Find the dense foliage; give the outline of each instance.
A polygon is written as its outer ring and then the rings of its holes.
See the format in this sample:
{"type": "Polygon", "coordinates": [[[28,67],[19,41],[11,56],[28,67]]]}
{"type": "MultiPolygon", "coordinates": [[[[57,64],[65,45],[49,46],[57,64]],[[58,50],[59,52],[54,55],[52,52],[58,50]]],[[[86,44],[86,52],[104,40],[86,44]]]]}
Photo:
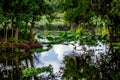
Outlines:
{"type": "Polygon", "coordinates": [[[19,38],[23,39],[23,38],[27,39],[33,36],[34,32],[33,27],[34,29],[35,23],[36,21],[40,20],[42,15],[47,15],[48,17],[50,16],[52,11],[53,11],[52,6],[51,6],[49,1],[41,0],[15,0],[16,1],[10,0],[4,0],[4,1],[2,0],[0,7],[0,19],[1,29],[3,29],[3,32],[2,30],[0,31],[3,36],[0,36],[1,37],[5,38],[7,42],[7,38],[9,37],[13,38],[17,40],[19,38]]]}
{"type": "MultiPolygon", "coordinates": [[[[108,79],[115,80],[119,80],[120,61],[120,44],[119,46],[120,41],[119,37],[120,31],[120,22],[119,24],[120,18],[120,14],[119,16],[120,11],[119,4],[120,0],[82,0],[61,0],[62,5],[63,5],[62,9],[64,13],[64,17],[73,27],[77,29],[79,28],[81,30],[82,28],[82,33],[88,33],[85,35],[87,36],[82,35],[80,38],[81,43],[82,42],[86,41],[90,43],[91,43],[90,38],[94,42],[96,36],[92,35],[95,34],[106,34],[108,35],[104,35],[103,38],[104,39],[99,39],[97,40],[101,40],[109,45],[109,50],[107,53],[107,59],[109,55],[111,57],[109,61],[107,61],[104,59],[103,58],[101,64],[99,64],[100,68],[96,68],[95,66],[90,66],[90,63],[87,63],[85,59],[84,61],[84,57],[82,62],[80,62],[81,58],[77,57],[71,58],[72,57],[68,57],[65,59],[66,63],[66,67],[65,71],[64,76],[66,79],[80,79],[80,75],[81,76],[82,76],[81,78],[94,79],[92,80],[97,79],[104,80],[108,79]],[[77,65],[74,69],[76,69],[76,68],[80,71],[82,69],[84,69],[85,67],[85,72],[82,73],[75,71],[72,70],[73,68],[73,65],[77,65]],[[84,63],[83,68],[82,68],[79,67],[81,67],[82,63],[84,63]],[[93,71],[97,69],[98,74],[95,72],[93,71]],[[99,76],[102,75],[102,77],[96,77],[94,76],[99,76]],[[99,31],[100,28],[103,31],[99,31]],[[105,36],[108,38],[104,38],[105,36]],[[92,72],[89,74],[88,72],[92,72]],[[87,70],[89,71],[87,72],[86,71],[87,70]],[[92,37],[89,37],[90,36],[92,37]],[[76,60],[77,59],[79,60],[76,60]],[[74,75],[75,74],[77,75],[74,75]]],[[[76,31],[79,32],[79,30],[76,31]]],[[[99,60],[98,63],[100,62],[99,60]]],[[[79,34],[81,35],[81,33],[79,34]]],[[[86,44],[85,42],[84,44],[86,44]]]]}
{"type": "MultiPolygon", "coordinates": [[[[65,59],[65,65],[66,65],[64,70],[63,77],[64,79],[68,79],[76,80],[84,78],[88,80],[97,80],[95,79],[104,80],[119,80],[120,78],[120,22],[119,24],[120,18],[120,0],[1,0],[0,5],[0,41],[1,47],[0,51],[3,55],[3,51],[8,52],[5,50],[14,49],[16,50],[11,51],[11,53],[15,52],[16,54],[27,50],[29,49],[23,48],[27,44],[22,44],[24,39],[25,40],[29,40],[34,38],[34,28],[36,24],[36,22],[40,21],[41,17],[43,15],[51,21],[50,19],[53,19],[53,15],[55,10],[55,16],[60,11],[65,15],[59,18],[63,17],[64,21],[71,26],[71,31],[66,32],[62,32],[56,37],[49,35],[45,38],[52,42],[47,42],[50,44],[56,43],[60,43],[74,41],[80,41],[80,45],[85,45],[83,44],[92,45],[96,45],[96,41],[100,41],[109,46],[109,49],[107,53],[106,51],[106,56],[101,56],[102,58],[95,63],[91,62],[91,57],[93,56],[89,56],[89,54],[90,53],[77,56],[66,56],[65,59]],[[20,45],[16,48],[16,45],[14,48],[14,43],[15,43],[20,45]],[[20,46],[22,46],[22,50],[17,48],[20,46]],[[5,43],[8,42],[10,43],[5,43]]],[[[26,68],[28,69],[23,70],[23,74],[29,76],[35,75],[39,73],[39,72],[43,72],[47,70],[50,71],[48,68],[41,68],[37,69],[33,68],[26,68]]],[[[10,65],[14,66],[15,65],[17,69],[16,72],[18,72],[19,68],[18,68],[20,56],[15,56],[11,62],[10,65]]],[[[4,54],[3,56],[5,60],[4,63],[5,66],[8,66],[9,59],[4,54]]],[[[33,61],[30,54],[30,57],[30,62],[32,67],[33,67],[33,61]]],[[[41,49],[35,50],[34,51],[35,45],[31,52],[37,51],[41,51],[41,49]]],[[[53,27],[48,24],[45,25],[49,26],[48,29],[49,31],[51,27],[53,27]]],[[[59,28],[63,29],[60,24],[59,28]]],[[[41,38],[42,38],[40,34],[39,36],[41,38]]],[[[25,58],[26,62],[27,64],[27,58],[26,60],[25,58]]],[[[29,48],[28,46],[29,44],[26,46],[29,48]]],[[[10,79],[13,79],[13,75],[12,78],[10,79]]]]}
{"type": "MultiPolygon", "coordinates": [[[[42,15],[43,17],[43,15],[47,16],[47,18],[51,19],[51,14],[55,13],[54,12],[53,6],[51,5],[51,1],[47,0],[1,0],[0,3],[0,62],[2,67],[0,70],[0,79],[4,80],[5,79],[15,80],[18,79],[22,79],[21,70],[23,67],[21,68],[22,61],[24,60],[26,61],[26,65],[25,68],[28,67],[28,63],[30,63],[31,67],[34,67],[33,63],[32,54],[32,53],[36,52],[40,52],[42,47],[39,43],[34,40],[35,30],[36,22],[40,21],[42,15]],[[13,67],[11,68],[13,69],[7,70],[9,69],[5,68],[9,66],[13,67]],[[26,60],[30,60],[29,62],[26,60]],[[16,74],[17,73],[19,74],[16,74]]],[[[47,69],[45,69],[44,68],[40,70],[44,70],[41,72],[43,72],[47,69]]],[[[40,74],[40,71],[39,72],[40,74]]]]}

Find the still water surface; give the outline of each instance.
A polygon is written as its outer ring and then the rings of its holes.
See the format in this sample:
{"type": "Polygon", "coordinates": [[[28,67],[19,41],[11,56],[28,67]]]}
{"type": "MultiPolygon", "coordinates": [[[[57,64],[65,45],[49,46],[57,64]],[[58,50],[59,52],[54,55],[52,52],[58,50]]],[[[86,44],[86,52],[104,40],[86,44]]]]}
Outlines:
{"type": "MultiPolygon", "coordinates": [[[[54,44],[51,49],[50,49],[47,51],[46,51],[39,53],[34,53],[33,56],[37,58],[34,58],[34,64],[36,68],[40,67],[47,66],[51,65],[53,68],[53,72],[56,73],[54,74],[59,73],[60,69],[60,68],[65,66],[63,62],[64,60],[64,56],[69,55],[73,55],[71,54],[77,55],[84,54],[86,52],[91,50],[92,51],[93,51],[92,61],[95,63],[96,62],[96,58],[99,58],[101,54],[105,55],[108,49],[108,46],[105,45],[98,41],[98,45],[96,46],[92,46],[82,45],[82,46],[78,44],[80,44],[78,40],[77,42],[71,41],[73,42],[69,42],[66,46],[66,44],[54,44]]],[[[46,39],[41,39],[35,38],[40,42],[50,42],[46,39]]],[[[47,45],[45,45],[44,44],[43,49],[47,49],[47,45]]],[[[46,75],[48,74],[46,73],[45,73],[46,75]]],[[[39,75],[41,75],[40,73],[39,75]]]]}

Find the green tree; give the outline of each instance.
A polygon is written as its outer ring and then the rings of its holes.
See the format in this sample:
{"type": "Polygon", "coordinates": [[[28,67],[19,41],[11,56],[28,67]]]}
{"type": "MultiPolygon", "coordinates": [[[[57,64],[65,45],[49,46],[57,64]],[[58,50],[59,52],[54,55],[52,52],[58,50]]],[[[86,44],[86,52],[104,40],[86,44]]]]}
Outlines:
{"type": "Polygon", "coordinates": [[[4,1],[1,2],[1,7],[2,13],[0,14],[10,22],[9,25],[11,22],[12,35],[11,33],[12,39],[14,36],[14,39],[18,40],[20,34],[18,33],[21,32],[27,33],[27,31],[28,29],[31,35],[32,38],[33,36],[33,29],[35,25],[35,22],[39,21],[42,18],[39,18],[43,15],[49,16],[50,19],[50,14],[51,16],[53,10],[49,0],[31,0],[33,1],[29,0],[6,0],[4,1]],[[28,23],[31,23],[31,27],[28,26],[28,23]]]}
{"type": "Polygon", "coordinates": [[[62,5],[63,7],[62,6],[62,10],[64,13],[64,19],[70,23],[71,24],[73,24],[73,26],[75,29],[77,25],[78,26],[81,22],[87,22],[89,19],[93,14],[91,12],[90,8],[90,4],[89,0],[61,0],[62,5]]]}
{"type": "MultiPolygon", "coordinates": [[[[64,19],[71,23],[74,23],[79,24],[84,23],[86,27],[84,28],[90,29],[92,29],[88,27],[92,26],[93,27],[92,30],[96,27],[100,27],[96,24],[90,23],[91,18],[95,16],[102,18],[105,22],[105,26],[104,27],[108,30],[109,34],[109,40],[106,42],[110,45],[109,47],[109,51],[106,59],[103,58],[101,61],[103,63],[98,66],[100,66],[99,70],[101,70],[100,74],[102,74],[103,75],[102,80],[105,79],[110,79],[115,80],[115,79],[119,80],[120,78],[119,79],[120,62],[120,41],[119,37],[120,31],[120,22],[119,24],[120,18],[120,0],[68,0],[61,0],[63,6],[63,10],[65,13],[64,17],[66,18],[64,19]],[[105,60],[109,58],[107,57],[110,56],[112,57],[107,61],[105,60]],[[103,67],[104,65],[104,69],[103,67]]],[[[84,38],[85,40],[87,39],[85,38],[84,38]]],[[[75,62],[72,63],[75,64],[75,62]]],[[[87,76],[89,76],[88,73],[87,76]]],[[[91,77],[87,78],[90,79],[90,78],[91,77]]],[[[93,39],[95,38],[90,38],[93,39]]],[[[99,60],[98,63],[100,62],[99,60]]],[[[85,74],[87,73],[82,73],[85,74]]],[[[68,68],[70,68],[69,66],[68,68]]],[[[89,68],[88,66],[87,68],[89,68]]],[[[97,18],[96,19],[97,21],[97,18]]],[[[69,73],[68,74],[69,76],[69,73]]]]}

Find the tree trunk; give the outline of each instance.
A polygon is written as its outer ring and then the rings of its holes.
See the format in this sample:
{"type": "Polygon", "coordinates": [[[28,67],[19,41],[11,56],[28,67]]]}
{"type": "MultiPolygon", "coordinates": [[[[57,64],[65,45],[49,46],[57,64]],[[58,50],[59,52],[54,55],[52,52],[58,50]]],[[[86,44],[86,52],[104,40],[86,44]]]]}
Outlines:
{"type": "MultiPolygon", "coordinates": [[[[30,56],[30,61],[31,67],[34,67],[34,63],[32,53],[30,56]]],[[[33,77],[34,77],[34,80],[38,79],[37,78],[35,74],[33,77]]]]}
{"type": "Polygon", "coordinates": [[[35,23],[34,18],[33,18],[31,23],[30,34],[33,36],[34,33],[33,30],[35,23]]]}
{"type": "Polygon", "coordinates": [[[11,38],[13,38],[13,33],[14,35],[13,31],[14,32],[13,30],[14,18],[12,18],[11,23],[11,27],[12,31],[11,38]]]}
{"type": "Polygon", "coordinates": [[[5,38],[5,42],[7,42],[7,28],[6,26],[6,31],[5,38]]]}
{"type": "Polygon", "coordinates": [[[34,29],[33,31],[35,23],[35,19],[34,16],[31,23],[30,32],[31,38],[35,37],[34,36],[34,29]]]}
{"type": "Polygon", "coordinates": [[[71,30],[74,32],[77,30],[78,26],[76,23],[73,23],[71,26],[71,30]]]}
{"type": "Polygon", "coordinates": [[[7,41],[7,23],[6,22],[4,26],[3,26],[4,28],[4,32],[5,36],[4,35],[5,41],[6,43],[7,41]]]}
{"type": "Polygon", "coordinates": [[[28,61],[29,60],[25,59],[26,67],[28,67],[28,61]]]}
{"type": "Polygon", "coordinates": [[[18,40],[19,30],[20,29],[16,28],[14,38],[16,40],[18,40]]]}
{"type": "Polygon", "coordinates": [[[15,63],[17,71],[19,71],[19,63],[18,56],[16,56],[15,61],[15,63]]]}
{"type": "Polygon", "coordinates": [[[31,67],[34,67],[34,63],[32,54],[30,54],[30,61],[31,67]]]}
{"type": "Polygon", "coordinates": [[[34,34],[34,31],[32,27],[30,29],[30,34],[33,38],[34,34]]]}
{"type": "Polygon", "coordinates": [[[94,5],[92,0],[91,1],[91,9],[94,10],[94,5]]]}
{"type": "Polygon", "coordinates": [[[26,21],[25,24],[25,31],[27,34],[28,25],[28,21],[26,21]]]}
{"type": "Polygon", "coordinates": [[[12,69],[11,76],[11,80],[13,80],[13,75],[14,67],[14,63],[12,59],[12,69]]]}

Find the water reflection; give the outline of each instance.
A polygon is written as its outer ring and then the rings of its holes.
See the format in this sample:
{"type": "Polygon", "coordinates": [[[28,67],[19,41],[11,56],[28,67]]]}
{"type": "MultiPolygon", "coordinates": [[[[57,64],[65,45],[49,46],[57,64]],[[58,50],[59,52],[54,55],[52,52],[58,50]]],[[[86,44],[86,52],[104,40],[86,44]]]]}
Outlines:
{"type": "Polygon", "coordinates": [[[36,60],[35,61],[35,66],[37,67],[41,67],[45,66],[52,65],[53,69],[53,71],[55,74],[59,74],[61,72],[61,68],[64,68],[65,66],[63,62],[64,61],[64,57],[67,55],[74,55],[78,56],[83,54],[88,53],[91,55],[92,55],[92,60],[95,64],[97,59],[98,59],[98,57],[99,59],[101,54],[106,55],[106,54],[108,51],[108,46],[105,45],[98,41],[98,45],[97,46],[93,46],[81,45],[83,46],[79,45],[79,42],[71,42],[66,45],[64,44],[59,44],[53,45],[51,49],[47,51],[41,53],[37,53],[33,54],[38,57],[37,58],[41,63],[38,64],[36,60]]]}
{"type": "Polygon", "coordinates": [[[21,70],[22,72],[22,68],[23,70],[25,67],[29,67],[29,65],[33,67],[33,58],[31,54],[22,56],[21,55],[17,55],[17,52],[15,56],[13,56],[2,54],[0,58],[0,80],[19,80],[23,79],[22,74],[21,70]],[[24,60],[24,65],[23,63],[24,60]]]}
{"type": "MultiPolygon", "coordinates": [[[[58,44],[52,45],[52,48],[47,51],[41,52],[42,53],[37,53],[31,54],[33,53],[26,55],[23,56],[25,57],[19,55],[15,56],[10,56],[12,57],[6,56],[4,56],[1,60],[1,56],[0,59],[0,79],[9,79],[13,80],[13,79],[17,80],[24,79],[28,80],[33,79],[33,80],[36,78],[31,77],[23,78],[21,72],[20,72],[21,70],[22,69],[26,67],[34,67],[38,68],[40,67],[47,66],[51,65],[53,68],[53,73],[47,73],[45,72],[38,75],[36,76],[40,78],[38,79],[46,78],[48,80],[49,80],[48,78],[54,78],[54,80],[61,80],[61,78],[63,70],[62,68],[66,67],[65,66],[63,60],[64,62],[64,57],[67,55],[73,55],[77,56],[88,53],[91,55],[92,55],[92,60],[95,64],[98,57],[99,59],[101,54],[106,55],[108,48],[109,47],[103,44],[98,41],[98,45],[96,46],[92,46],[82,45],[82,47],[78,41],[77,42],[71,41],[73,42],[70,42],[66,44],[58,44]],[[16,74],[16,73],[20,73],[20,74],[16,74]],[[42,78],[41,77],[42,75],[42,78]]],[[[43,44],[43,49],[48,49],[47,44],[45,44],[44,46],[43,44]]],[[[37,40],[39,41],[46,42],[50,42],[49,41],[45,39],[43,41],[42,38],[41,40],[37,40]]]]}
{"type": "Polygon", "coordinates": [[[73,47],[68,45],[65,45],[59,44],[57,45],[53,45],[52,49],[51,49],[48,51],[40,53],[36,53],[33,55],[37,56],[37,60],[35,58],[35,65],[36,67],[40,67],[45,66],[52,65],[53,69],[53,71],[54,73],[59,72],[61,66],[62,68],[63,66],[63,64],[64,56],[69,54],[72,53],[73,49],[73,47]],[[38,59],[41,63],[38,64],[37,62],[38,59]]]}

